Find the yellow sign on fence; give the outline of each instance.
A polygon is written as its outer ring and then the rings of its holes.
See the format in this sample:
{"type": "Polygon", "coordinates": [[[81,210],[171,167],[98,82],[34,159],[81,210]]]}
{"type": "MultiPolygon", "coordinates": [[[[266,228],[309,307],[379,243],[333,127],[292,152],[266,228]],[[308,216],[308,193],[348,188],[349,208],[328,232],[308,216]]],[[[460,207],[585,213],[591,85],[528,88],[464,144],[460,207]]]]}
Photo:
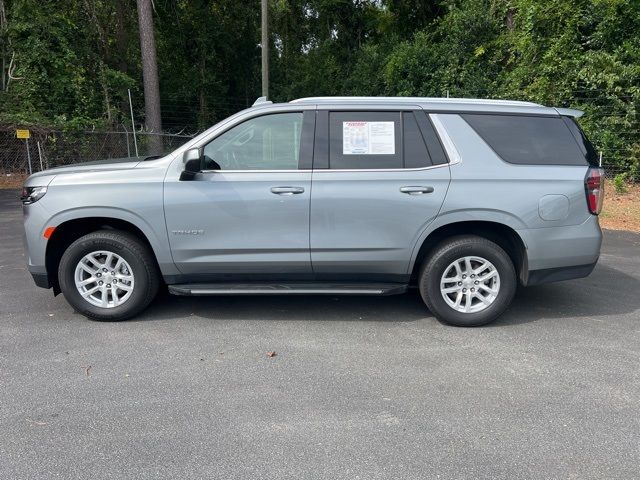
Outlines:
{"type": "Polygon", "coordinates": [[[27,129],[17,129],[16,132],[16,137],[19,139],[29,139],[30,137],[30,131],[27,129]]]}

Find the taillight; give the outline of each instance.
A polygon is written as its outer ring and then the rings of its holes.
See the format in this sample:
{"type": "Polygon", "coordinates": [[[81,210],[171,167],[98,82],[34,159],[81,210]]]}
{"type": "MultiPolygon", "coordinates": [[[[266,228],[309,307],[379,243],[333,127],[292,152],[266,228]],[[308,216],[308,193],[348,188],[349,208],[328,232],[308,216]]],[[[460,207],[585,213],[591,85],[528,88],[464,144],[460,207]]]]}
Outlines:
{"type": "Polygon", "coordinates": [[[604,196],[604,171],[600,168],[590,168],[585,179],[585,188],[588,207],[591,214],[597,215],[601,212],[604,196]]]}

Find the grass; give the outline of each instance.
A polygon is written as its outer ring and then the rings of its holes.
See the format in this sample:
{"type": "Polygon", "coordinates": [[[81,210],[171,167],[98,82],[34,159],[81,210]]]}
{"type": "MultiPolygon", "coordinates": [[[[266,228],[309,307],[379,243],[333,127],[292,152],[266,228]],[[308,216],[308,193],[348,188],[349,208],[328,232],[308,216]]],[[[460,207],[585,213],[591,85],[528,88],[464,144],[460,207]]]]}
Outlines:
{"type": "MultiPolygon", "coordinates": [[[[612,181],[607,181],[605,188],[605,198],[603,210],[600,216],[600,223],[603,228],[618,230],[627,230],[636,232],[640,232],[640,184],[629,184],[627,193],[616,193],[614,186],[612,181]]],[[[0,188],[21,188],[26,176],[25,174],[0,174],[0,188]]]]}

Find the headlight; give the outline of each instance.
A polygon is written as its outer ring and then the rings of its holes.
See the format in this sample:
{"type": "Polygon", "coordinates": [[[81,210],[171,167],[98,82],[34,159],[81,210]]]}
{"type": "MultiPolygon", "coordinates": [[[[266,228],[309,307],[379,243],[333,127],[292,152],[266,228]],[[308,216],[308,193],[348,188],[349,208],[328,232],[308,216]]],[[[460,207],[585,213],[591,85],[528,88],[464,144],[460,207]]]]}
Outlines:
{"type": "Polygon", "coordinates": [[[37,201],[45,195],[47,191],[47,187],[23,187],[21,196],[20,198],[23,204],[24,205],[28,205],[33,203],[37,201]]]}

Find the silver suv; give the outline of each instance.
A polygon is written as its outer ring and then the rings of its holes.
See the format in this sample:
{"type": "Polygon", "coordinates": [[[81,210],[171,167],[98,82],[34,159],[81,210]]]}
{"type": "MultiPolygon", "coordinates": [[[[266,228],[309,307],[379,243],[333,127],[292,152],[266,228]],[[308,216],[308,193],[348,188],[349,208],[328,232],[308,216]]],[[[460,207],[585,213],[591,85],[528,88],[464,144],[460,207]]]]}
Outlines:
{"type": "Polygon", "coordinates": [[[173,295],[211,295],[324,294],[379,295],[400,294],[415,285],[431,312],[441,320],[460,327],[487,324],[506,310],[520,282],[524,286],[588,276],[597,262],[602,241],[598,218],[603,196],[603,172],[598,168],[596,152],[576,122],[581,112],[525,102],[471,99],[322,97],[275,104],[259,99],[253,107],[235,114],[163,158],[138,158],[79,164],[40,172],[28,178],[22,194],[28,267],[37,285],[62,293],[75,310],[96,320],[122,320],[138,314],[150,304],[163,284],[173,295]]]}

